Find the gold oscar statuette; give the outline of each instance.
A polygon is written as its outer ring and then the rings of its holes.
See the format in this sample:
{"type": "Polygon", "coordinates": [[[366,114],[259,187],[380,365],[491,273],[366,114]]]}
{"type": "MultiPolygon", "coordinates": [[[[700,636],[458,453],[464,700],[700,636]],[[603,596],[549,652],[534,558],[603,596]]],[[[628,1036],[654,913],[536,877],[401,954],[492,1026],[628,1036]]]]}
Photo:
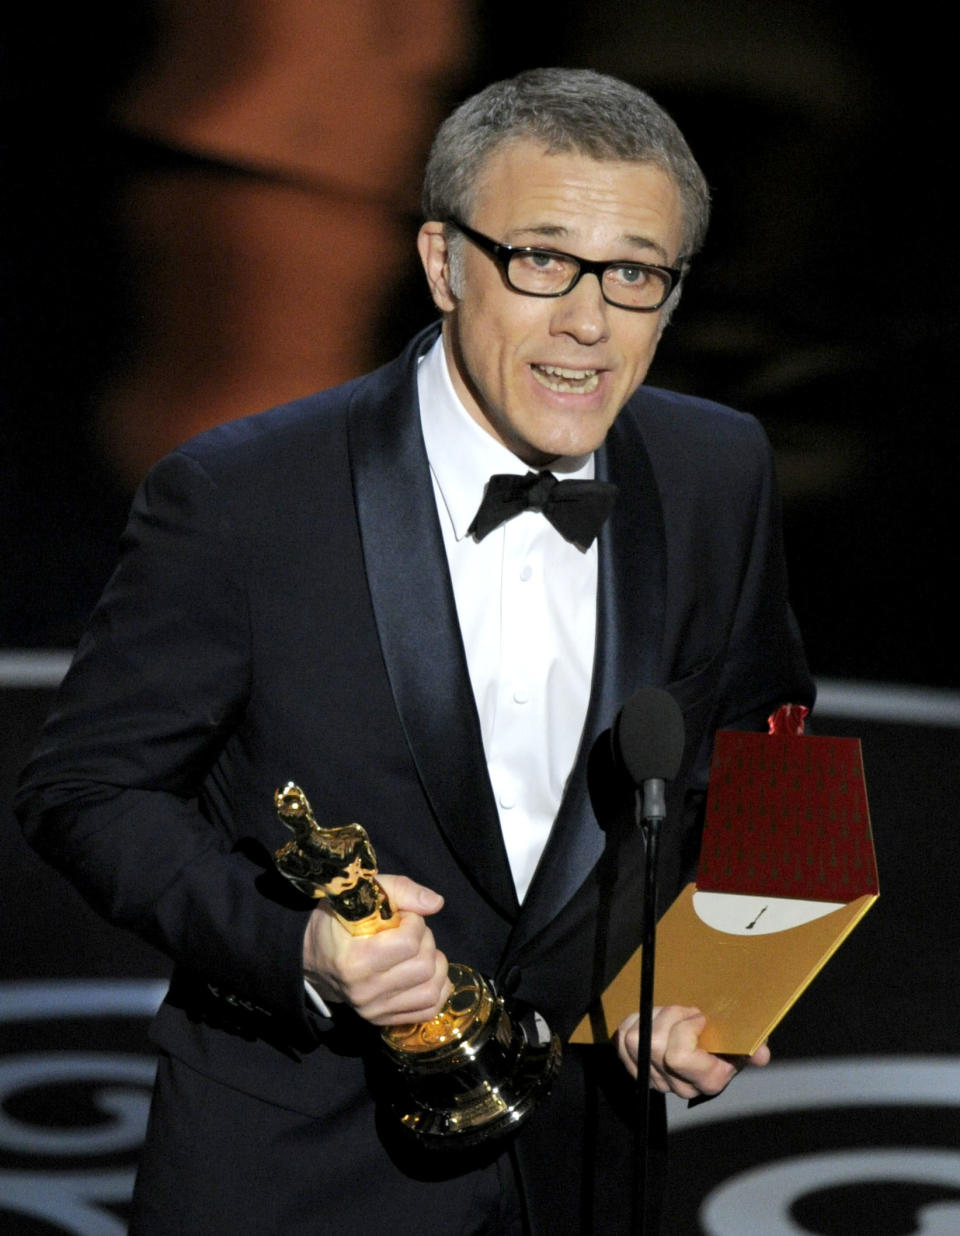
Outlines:
{"type": "MultiPolygon", "coordinates": [[[[487,1141],[517,1129],[547,1091],[560,1064],[561,1043],[537,1012],[516,1002],[507,1002],[491,980],[463,964],[451,963],[448,972],[454,990],[439,1014],[428,1022],[382,1028],[381,1037],[390,1068],[391,1088],[386,1100],[405,1128],[426,1146],[459,1148],[487,1141]]],[[[368,935],[397,926],[399,917],[377,879],[376,855],[364,827],[356,823],[330,828],[319,827],[303,790],[291,782],[275,792],[274,801],[279,818],[294,836],[274,854],[278,870],[308,897],[324,898],[336,918],[351,935],[368,935]]]]}

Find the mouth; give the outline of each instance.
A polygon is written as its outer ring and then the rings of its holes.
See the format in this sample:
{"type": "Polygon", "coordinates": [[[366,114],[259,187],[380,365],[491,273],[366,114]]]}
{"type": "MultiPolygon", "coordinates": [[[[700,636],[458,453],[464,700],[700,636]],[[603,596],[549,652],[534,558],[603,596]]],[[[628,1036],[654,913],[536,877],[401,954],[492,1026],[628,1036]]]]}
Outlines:
{"type": "Polygon", "coordinates": [[[559,393],[590,394],[599,386],[600,377],[598,369],[579,369],[548,365],[531,364],[531,371],[538,382],[552,391],[559,393]]]}

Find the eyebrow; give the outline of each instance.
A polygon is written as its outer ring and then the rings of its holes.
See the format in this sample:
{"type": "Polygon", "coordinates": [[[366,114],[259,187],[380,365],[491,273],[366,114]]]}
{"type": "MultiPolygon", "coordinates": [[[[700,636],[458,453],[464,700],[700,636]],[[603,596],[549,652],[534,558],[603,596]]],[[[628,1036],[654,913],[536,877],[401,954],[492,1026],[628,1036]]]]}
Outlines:
{"type": "MultiPolygon", "coordinates": [[[[561,225],[545,224],[512,228],[507,234],[507,243],[517,243],[518,239],[522,243],[524,237],[541,238],[545,240],[557,240],[566,241],[569,236],[569,229],[561,225]]],[[[669,255],[662,245],[648,237],[625,233],[620,239],[634,248],[648,249],[659,255],[665,263],[669,261],[669,255]]]]}

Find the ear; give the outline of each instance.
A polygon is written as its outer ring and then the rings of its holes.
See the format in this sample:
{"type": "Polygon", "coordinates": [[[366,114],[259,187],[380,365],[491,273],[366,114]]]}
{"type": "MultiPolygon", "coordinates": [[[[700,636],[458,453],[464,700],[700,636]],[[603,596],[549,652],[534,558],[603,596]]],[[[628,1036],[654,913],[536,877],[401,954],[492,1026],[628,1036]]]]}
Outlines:
{"type": "Polygon", "coordinates": [[[421,228],[418,234],[417,243],[418,250],[433,301],[439,310],[444,313],[452,312],[456,308],[457,302],[450,289],[447,241],[444,232],[444,224],[439,221],[427,221],[421,228]]]}

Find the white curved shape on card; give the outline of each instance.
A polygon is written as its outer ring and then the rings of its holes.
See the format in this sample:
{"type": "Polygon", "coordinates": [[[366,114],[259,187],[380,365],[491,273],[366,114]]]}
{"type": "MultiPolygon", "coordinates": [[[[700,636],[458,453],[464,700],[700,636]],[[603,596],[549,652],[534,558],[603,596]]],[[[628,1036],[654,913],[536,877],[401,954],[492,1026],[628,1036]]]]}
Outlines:
{"type": "Polygon", "coordinates": [[[844,907],[845,903],[840,903],[726,893],[696,891],[693,896],[693,907],[700,920],[713,929],[726,934],[753,936],[771,934],[788,930],[814,921],[844,907]]]}

